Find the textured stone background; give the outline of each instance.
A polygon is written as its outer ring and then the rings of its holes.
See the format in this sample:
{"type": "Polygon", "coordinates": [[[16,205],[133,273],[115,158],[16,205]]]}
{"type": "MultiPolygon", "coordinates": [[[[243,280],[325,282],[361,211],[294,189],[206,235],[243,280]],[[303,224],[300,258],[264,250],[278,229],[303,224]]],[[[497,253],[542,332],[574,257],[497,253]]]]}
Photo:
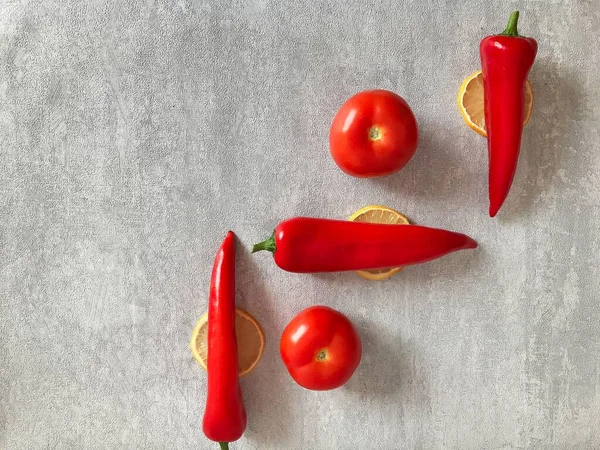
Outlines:
{"type": "Polygon", "coordinates": [[[189,355],[188,340],[196,319],[206,308],[209,273],[217,246],[229,227],[240,237],[238,301],[263,323],[268,339],[265,358],[242,384],[249,415],[248,429],[235,449],[435,449],[600,448],[600,270],[600,178],[598,4],[596,0],[513,1],[507,2],[414,0],[402,2],[214,1],[2,0],[0,8],[0,449],[214,449],[201,432],[206,376],[189,355]],[[476,252],[463,252],[407,270],[385,283],[367,283],[353,274],[295,275],[278,271],[268,255],[248,256],[249,245],[266,236],[280,219],[299,214],[344,218],[370,202],[396,207],[417,223],[468,232],[482,244],[476,252]],[[487,218],[486,141],[465,127],[454,102],[462,78],[479,67],[478,42],[485,34],[502,30],[512,7],[522,9],[521,33],[538,38],[541,50],[531,75],[536,96],[533,118],[524,135],[523,152],[511,194],[497,221],[487,218]],[[405,170],[386,179],[360,180],[343,175],[328,156],[328,126],[343,100],[360,90],[376,87],[395,90],[412,105],[421,129],[420,148],[405,170]],[[302,308],[325,302],[351,316],[364,340],[364,361],[347,387],[328,393],[305,392],[291,381],[278,357],[278,339],[285,324],[302,308]]]}

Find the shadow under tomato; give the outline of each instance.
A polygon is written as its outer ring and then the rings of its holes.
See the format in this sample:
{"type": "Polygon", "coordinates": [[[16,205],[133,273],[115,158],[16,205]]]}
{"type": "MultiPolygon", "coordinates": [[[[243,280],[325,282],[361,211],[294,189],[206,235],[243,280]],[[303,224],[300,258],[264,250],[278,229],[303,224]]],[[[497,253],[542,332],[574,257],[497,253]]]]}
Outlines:
{"type": "Polygon", "coordinates": [[[415,345],[401,340],[399,336],[395,336],[378,329],[376,324],[361,322],[356,318],[354,322],[361,337],[363,348],[363,356],[360,364],[353,376],[344,387],[366,401],[370,399],[379,399],[387,401],[394,398],[400,407],[416,404],[421,405],[429,405],[430,398],[426,380],[423,371],[418,370],[415,362],[418,349],[415,345]]]}
{"type": "MultiPolygon", "coordinates": [[[[413,204],[419,202],[427,201],[436,210],[442,211],[446,209],[455,208],[455,204],[465,204],[468,197],[473,196],[473,192],[477,192],[480,180],[487,171],[487,160],[485,139],[481,137],[481,154],[474,154],[467,141],[460,139],[459,131],[440,127],[439,123],[421,122],[419,124],[420,134],[418,148],[413,157],[405,167],[398,172],[389,176],[372,178],[367,181],[382,188],[386,192],[394,193],[400,202],[413,204]]],[[[400,208],[400,204],[387,206],[400,208]]]]}

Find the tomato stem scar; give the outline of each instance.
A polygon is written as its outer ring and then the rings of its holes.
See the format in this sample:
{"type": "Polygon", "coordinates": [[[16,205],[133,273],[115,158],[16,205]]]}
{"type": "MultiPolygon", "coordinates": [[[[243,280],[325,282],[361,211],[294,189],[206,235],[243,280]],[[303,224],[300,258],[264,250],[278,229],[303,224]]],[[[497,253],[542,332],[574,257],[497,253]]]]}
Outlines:
{"type": "Polygon", "coordinates": [[[373,141],[377,141],[381,139],[382,137],[382,133],[380,129],[376,126],[372,126],[369,130],[368,133],[369,139],[373,141]]]}
{"type": "Polygon", "coordinates": [[[315,359],[320,362],[326,361],[327,359],[327,350],[323,349],[316,354],[315,359]]]}

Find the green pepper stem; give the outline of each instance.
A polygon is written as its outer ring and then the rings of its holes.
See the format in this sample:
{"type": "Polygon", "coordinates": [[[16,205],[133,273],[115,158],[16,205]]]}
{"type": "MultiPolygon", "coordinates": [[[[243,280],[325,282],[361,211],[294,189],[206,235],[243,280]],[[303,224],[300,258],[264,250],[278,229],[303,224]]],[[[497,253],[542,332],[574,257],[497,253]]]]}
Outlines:
{"type": "Polygon", "coordinates": [[[505,29],[501,34],[501,35],[514,37],[518,37],[519,35],[517,29],[517,25],[519,17],[519,11],[513,11],[510,16],[509,19],[508,23],[505,29]]]}
{"type": "Polygon", "coordinates": [[[220,448],[220,450],[229,450],[229,447],[228,442],[219,442],[220,448]]]}
{"type": "Polygon", "coordinates": [[[269,238],[253,246],[252,253],[253,253],[264,250],[272,252],[275,252],[276,248],[275,239],[275,233],[273,233],[269,238]]]}

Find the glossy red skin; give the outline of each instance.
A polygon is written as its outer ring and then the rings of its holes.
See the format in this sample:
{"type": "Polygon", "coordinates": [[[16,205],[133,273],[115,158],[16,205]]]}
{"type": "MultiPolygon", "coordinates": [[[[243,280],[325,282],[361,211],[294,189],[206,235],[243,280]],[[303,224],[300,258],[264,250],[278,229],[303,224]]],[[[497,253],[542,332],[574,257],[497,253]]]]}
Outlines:
{"type": "Polygon", "coordinates": [[[403,98],[392,92],[384,90],[363,91],[349,99],[341,108],[333,120],[330,131],[330,152],[335,162],[345,173],[357,177],[372,177],[389,175],[403,168],[414,154],[417,147],[418,137],[418,129],[416,120],[409,106],[403,98]],[[372,140],[369,136],[369,131],[374,125],[383,133],[380,140],[372,140]]]}
{"type": "Polygon", "coordinates": [[[281,357],[288,371],[294,380],[302,387],[312,390],[328,390],[338,388],[347,382],[351,377],[360,363],[362,352],[362,347],[360,338],[354,327],[347,317],[341,313],[325,306],[313,306],[301,312],[288,324],[283,333],[280,344],[280,351],[281,357]],[[317,360],[317,356],[324,349],[328,355],[324,361],[317,360]]]}
{"type": "Polygon", "coordinates": [[[496,215],[507,197],[515,175],[519,155],[524,119],[523,115],[525,84],[537,52],[537,42],[531,38],[497,35],[484,38],[480,45],[480,52],[484,82],[484,101],[489,157],[489,192],[490,206],[489,213],[492,218],[496,215]]]}
{"type": "Polygon", "coordinates": [[[299,217],[280,222],[275,231],[275,247],[274,258],[277,265],[287,271],[300,273],[349,271],[404,266],[426,262],[458,250],[477,248],[477,243],[467,235],[444,230],[412,225],[388,225],[314,218],[299,217]]]}
{"type": "Polygon", "coordinates": [[[208,383],[206,406],[203,421],[203,431],[209,439],[219,442],[232,442],[240,438],[245,430],[247,418],[238,377],[237,344],[235,329],[235,235],[230,231],[226,236],[216,256],[211,277],[208,311],[208,344],[207,367],[208,383]]]}

